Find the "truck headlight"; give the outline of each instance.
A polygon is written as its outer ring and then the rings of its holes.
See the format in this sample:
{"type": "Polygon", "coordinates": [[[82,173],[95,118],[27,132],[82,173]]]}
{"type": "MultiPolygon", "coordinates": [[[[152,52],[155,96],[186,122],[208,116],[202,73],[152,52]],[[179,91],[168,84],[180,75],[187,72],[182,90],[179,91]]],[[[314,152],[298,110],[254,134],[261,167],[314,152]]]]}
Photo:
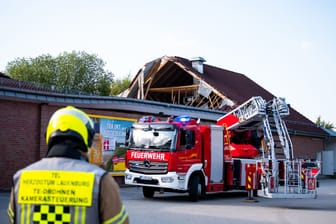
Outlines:
{"type": "Polygon", "coordinates": [[[178,179],[180,181],[184,181],[186,176],[186,174],[178,174],[177,180],[178,179]]]}
{"type": "Polygon", "coordinates": [[[125,174],[125,179],[130,180],[132,179],[132,175],[130,174],[125,174]]]}

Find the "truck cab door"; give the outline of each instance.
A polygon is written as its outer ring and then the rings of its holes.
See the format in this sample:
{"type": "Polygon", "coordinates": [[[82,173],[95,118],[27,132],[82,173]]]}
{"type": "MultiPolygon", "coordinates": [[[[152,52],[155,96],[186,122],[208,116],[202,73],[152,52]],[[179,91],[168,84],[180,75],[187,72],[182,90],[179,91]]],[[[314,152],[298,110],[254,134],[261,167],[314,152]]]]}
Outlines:
{"type": "Polygon", "coordinates": [[[175,160],[176,168],[177,172],[187,172],[192,165],[196,163],[200,163],[201,161],[201,154],[199,141],[197,141],[197,129],[191,129],[181,128],[179,131],[178,142],[176,152],[176,162],[175,160]]]}

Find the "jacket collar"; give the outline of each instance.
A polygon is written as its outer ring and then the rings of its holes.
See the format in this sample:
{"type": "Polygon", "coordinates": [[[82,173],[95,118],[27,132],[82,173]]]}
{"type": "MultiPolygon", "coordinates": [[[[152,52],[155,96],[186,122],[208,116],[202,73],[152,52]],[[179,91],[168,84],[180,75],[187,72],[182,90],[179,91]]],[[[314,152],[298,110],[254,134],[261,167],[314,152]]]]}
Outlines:
{"type": "Polygon", "coordinates": [[[75,145],[60,143],[59,144],[53,145],[49,150],[46,157],[50,158],[51,157],[63,157],[75,159],[79,159],[80,160],[84,158],[75,145]]]}

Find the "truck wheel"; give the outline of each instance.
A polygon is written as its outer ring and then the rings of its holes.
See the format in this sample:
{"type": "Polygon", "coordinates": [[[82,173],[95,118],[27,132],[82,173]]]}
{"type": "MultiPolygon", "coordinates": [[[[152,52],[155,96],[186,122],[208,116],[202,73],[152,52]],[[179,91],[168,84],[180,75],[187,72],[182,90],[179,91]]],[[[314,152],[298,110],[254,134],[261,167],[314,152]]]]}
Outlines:
{"type": "Polygon", "coordinates": [[[143,196],[146,198],[153,198],[155,190],[153,190],[155,189],[151,187],[147,187],[143,186],[143,196]]]}
{"type": "Polygon", "coordinates": [[[191,177],[189,185],[189,196],[191,201],[196,202],[198,201],[202,192],[202,183],[201,185],[199,176],[195,175],[191,177]]]}

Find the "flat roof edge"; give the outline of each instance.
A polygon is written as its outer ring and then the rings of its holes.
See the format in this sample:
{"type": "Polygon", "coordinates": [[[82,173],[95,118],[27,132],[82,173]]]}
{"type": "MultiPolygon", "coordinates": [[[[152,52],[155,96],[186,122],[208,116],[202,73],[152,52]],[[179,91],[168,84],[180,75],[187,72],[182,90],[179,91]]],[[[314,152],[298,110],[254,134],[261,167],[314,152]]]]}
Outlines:
{"type": "Polygon", "coordinates": [[[141,100],[130,98],[110,96],[99,96],[81,95],[65,94],[52,92],[31,90],[1,86],[0,87],[0,97],[13,98],[19,99],[32,102],[55,104],[59,105],[64,104],[83,105],[88,106],[92,105],[92,109],[113,109],[129,111],[136,111],[146,113],[156,113],[154,114],[162,113],[166,115],[180,115],[187,114],[193,117],[207,120],[216,121],[217,119],[225,114],[224,112],[207,109],[190,107],[181,105],[163,103],[155,101],[141,100]]]}

